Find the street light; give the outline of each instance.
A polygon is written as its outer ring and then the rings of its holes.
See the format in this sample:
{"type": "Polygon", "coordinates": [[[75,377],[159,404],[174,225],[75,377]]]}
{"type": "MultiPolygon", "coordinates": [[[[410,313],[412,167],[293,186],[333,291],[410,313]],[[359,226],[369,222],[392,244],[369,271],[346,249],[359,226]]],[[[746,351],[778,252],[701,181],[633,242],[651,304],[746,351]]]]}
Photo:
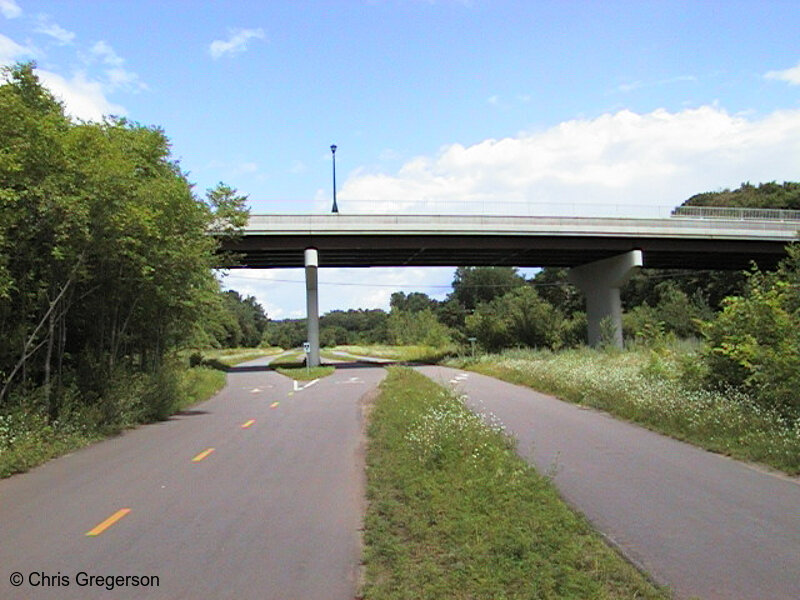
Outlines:
{"type": "Polygon", "coordinates": [[[338,208],[336,200],[336,173],[335,158],[335,154],[337,147],[336,145],[331,145],[330,148],[332,153],[333,163],[333,200],[332,213],[339,213],[338,208]]]}

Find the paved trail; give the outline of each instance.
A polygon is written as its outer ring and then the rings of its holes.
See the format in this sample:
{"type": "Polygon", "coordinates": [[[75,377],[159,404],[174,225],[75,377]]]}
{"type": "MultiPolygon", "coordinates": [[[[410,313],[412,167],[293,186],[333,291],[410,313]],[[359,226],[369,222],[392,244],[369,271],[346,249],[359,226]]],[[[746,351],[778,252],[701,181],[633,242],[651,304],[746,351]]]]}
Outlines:
{"type": "Polygon", "coordinates": [[[565,498],[587,516],[602,533],[663,584],[671,585],[678,598],[698,597],[709,600],[800,600],[800,480],[771,474],[614,419],[599,411],[583,409],[525,388],[477,374],[438,367],[423,367],[418,370],[437,381],[467,393],[469,405],[478,411],[494,413],[519,439],[519,450],[543,472],[556,469],[555,483],[565,498]]]}
{"type": "Polygon", "coordinates": [[[363,502],[363,464],[359,398],[378,383],[386,371],[375,367],[342,370],[296,392],[291,379],[263,370],[264,359],[242,365],[229,375],[228,386],[213,399],[167,421],[143,427],[56,460],[25,474],[0,482],[0,599],[168,598],[173,599],[300,599],[351,600],[355,594],[363,502]],[[103,587],[81,587],[76,578],[81,571],[91,575],[158,576],[159,587],[121,587],[110,592],[103,587]],[[118,519],[96,536],[85,534],[114,515],[118,519]],[[24,584],[15,588],[9,582],[14,571],[23,574],[24,584]]]}

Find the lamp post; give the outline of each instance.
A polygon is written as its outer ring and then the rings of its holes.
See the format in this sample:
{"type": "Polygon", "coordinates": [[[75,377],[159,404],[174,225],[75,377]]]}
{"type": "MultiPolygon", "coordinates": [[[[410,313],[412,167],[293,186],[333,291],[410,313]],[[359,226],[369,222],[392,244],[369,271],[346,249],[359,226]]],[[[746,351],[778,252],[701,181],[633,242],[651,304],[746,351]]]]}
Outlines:
{"type": "Polygon", "coordinates": [[[339,213],[338,208],[336,200],[336,173],[335,158],[335,154],[337,147],[336,145],[331,145],[330,148],[332,153],[333,165],[333,200],[332,213],[339,213]]]}

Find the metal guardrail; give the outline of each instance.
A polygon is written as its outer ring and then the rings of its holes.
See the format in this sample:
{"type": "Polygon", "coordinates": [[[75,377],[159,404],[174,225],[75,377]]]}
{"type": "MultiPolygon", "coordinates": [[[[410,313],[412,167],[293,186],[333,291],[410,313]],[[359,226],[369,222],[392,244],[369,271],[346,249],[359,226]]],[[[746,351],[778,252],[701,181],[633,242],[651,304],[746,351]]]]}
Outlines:
{"type": "Polygon", "coordinates": [[[796,221],[800,222],[800,210],[772,209],[758,208],[721,207],[699,206],[679,206],[672,211],[671,216],[676,217],[741,220],[796,221]]]}
{"type": "MultiPolygon", "coordinates": [[[[721,219],[747,221],[755,220],[796,222],[800,220],[800,210],[789,210],[725,207],[645,205],[625,203],[612,204],[600,203],[563,203],[524,201],[507,199],[464,201],[452,201],[433,199],[411,200],[356,200],[343,197],[338,202],[340,215],[366,216],[407,215],[423,215],[451,217],[501,217],[576,218],[618,218],[641,219],[674,218],[721,219]]],[[[329,201],[271,201],[255,203],[253,214],[290,215],[329,214],[330,206],[329,201]]]]}

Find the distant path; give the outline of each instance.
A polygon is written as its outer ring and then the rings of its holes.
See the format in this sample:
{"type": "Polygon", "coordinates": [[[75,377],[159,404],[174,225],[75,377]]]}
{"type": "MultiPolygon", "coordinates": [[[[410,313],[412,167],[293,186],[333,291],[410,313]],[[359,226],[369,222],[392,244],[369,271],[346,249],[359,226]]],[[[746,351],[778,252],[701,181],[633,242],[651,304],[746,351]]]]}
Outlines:
{"type": "Polygon", "coordinates": [[[469,406],[478,411],[494,413],[519,440],[519,451],[543,473],[556,468],[555,482],[563,496],[628,556],[661,582],[670,586],[678,598],[698,597],[707,600],[779,600],[800,599],[800,480],[768,473],[615,419],[599,411],[582,408],[530,390],[474,373],[439,367],[421,367],[417,369],[436,381],[467,393],[469,406]]]}
{"type": "Polygon", "coordinates": [[[226,388],[212,399],[161,423],[144,426],[48,463],[25,474],[0,481],[0,599],[111,599],[272,600],[295,599],[351,600],[355,594],[360,556],[359,529],[362,523],[364,469],[359,398],[382,379],[386,370],[367,366],[343,370],[294,392],[293,381],[263,367],[273,356],[231,367],[226,388]],[[154,575],[160,578],[159,588],[79,588],[74,576],[81,571],[97,575],[154,575]],[[70,586],[11,586],[10,578],[13,573],[69,577],[70,586]],[[118,520],[96,536],[85,535],[114,514],[118,520]]]}

